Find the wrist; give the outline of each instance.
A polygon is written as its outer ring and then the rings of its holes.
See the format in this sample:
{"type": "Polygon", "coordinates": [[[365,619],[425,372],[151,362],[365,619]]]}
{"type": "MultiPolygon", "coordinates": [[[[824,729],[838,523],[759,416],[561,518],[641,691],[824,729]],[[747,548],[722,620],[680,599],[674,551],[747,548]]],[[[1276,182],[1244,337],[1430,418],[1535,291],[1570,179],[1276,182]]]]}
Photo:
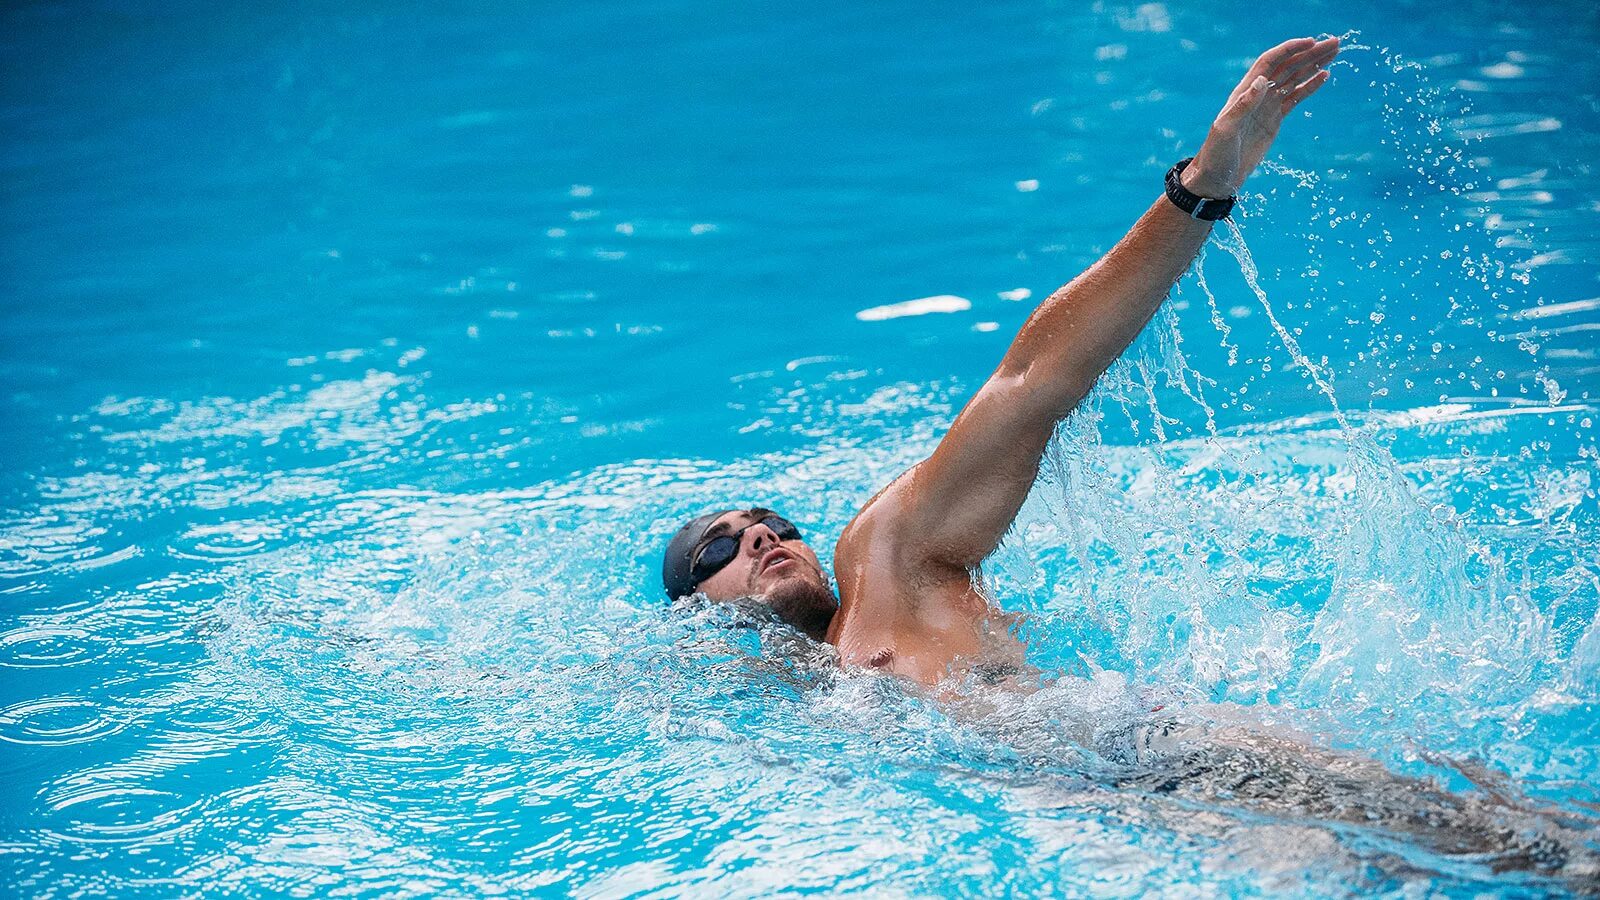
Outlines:
{"type": "Polygon", "coordinates": [[[1220,200],[1232,197],[1237,190],[1224,180],[1216,177],[1207,172],[1197,161],[1186,166],[1179,176],[1180,182],[1185,189],[1203,198],[1220,200]]]}
{"type": "MultiPolygon", "coordinates": [[[[1227,217],[1232,212],[1235,200],[1223,185],[1220,193],[1212,193],[1218,190],[1217,180],[1203,177],[1190,179],[1189,172],[1194,163],[1193,157],[1180,161],[1168,170],[1165,179],[1165,195],[1170,202],[1185,214],[1196,220],[1213,221],[1227,217]]],[[[1203,168],[1200,175],[1205,176],[1203,168]]]]}

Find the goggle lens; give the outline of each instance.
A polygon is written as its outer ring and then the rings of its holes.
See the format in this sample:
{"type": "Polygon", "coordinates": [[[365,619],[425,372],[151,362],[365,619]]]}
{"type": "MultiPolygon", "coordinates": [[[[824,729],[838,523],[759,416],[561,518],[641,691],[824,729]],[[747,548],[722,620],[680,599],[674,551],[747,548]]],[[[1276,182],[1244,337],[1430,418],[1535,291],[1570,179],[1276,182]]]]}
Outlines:
{"type": "MultiPolygon", "coordinates": [[[[692,567],[692,575],[696,585],[713,576],[737,556],[743,533],[751,526],[747,526],[734,534],[719,536],[704,544],[695,557],[692,567]]],[[[768,515],[754,524],[763,524],[781,540],[798,540],[802,537],[797,526],[778,515],[768,515]]]]}

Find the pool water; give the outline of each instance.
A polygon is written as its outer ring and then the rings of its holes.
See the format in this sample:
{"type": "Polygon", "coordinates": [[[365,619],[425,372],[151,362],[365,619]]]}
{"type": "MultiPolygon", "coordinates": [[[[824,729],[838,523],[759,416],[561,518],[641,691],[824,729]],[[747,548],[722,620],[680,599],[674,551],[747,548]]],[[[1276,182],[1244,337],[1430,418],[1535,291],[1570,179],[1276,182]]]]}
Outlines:
{"type": "Polygon", "coordinates": [[[534,6],[291,5],[275,11],[129,3],[7,6],[0,14],[0,279],[0,886],[13,895],[360,894],[738,896],[812,892],[886,895],[1542,894],[1595,889],[1600,762],[1600,456],[1595,437],[1600,261],[1592,160],[1600,153],[1600,16],[1590,4],[1374,4],[1307,11],[1226,1],[1209,5],[996,3],[962,11],[901,4],[534,6]],[[659,551],[679,521],[723,502],[771,504],[798,522],[826,561],[848,518],[880,485],[928,453],[1035,304],[1109,248],[1196,142],[1250,57],[1285,37],[1348,34],[1332,83],[1293,117],[1237,216],[1060,436],[1018,524],[983,573],[1045,675],[1032,693],[967,682],[938,694],[836,667],[828,651],[770,622],[659,596],[659,551]]]}

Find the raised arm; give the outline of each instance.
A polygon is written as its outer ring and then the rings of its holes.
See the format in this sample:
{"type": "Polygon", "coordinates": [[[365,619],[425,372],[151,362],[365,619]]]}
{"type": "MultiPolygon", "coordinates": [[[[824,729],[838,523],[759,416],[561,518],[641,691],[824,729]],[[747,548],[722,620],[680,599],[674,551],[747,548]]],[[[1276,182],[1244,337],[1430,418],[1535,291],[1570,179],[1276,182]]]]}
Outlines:
{"type": "MultiPolygon", "coordinates": [[[[1162,196],[1140,218],[1124,238],[1098,262],[1046,299],[1027,320],[992,376],[966,406],[932,455],[893,483],[862,513],[907,539],[896,542],[912,551],[904,565],[973,569],[998,546],[1036,479],[1041,457],[1057,423],[1076,407],[1102,373],[1131,343],[1190,264],[1209,233],[1211,223],[1191,218],[1162,196]]],[[[1205,198],[1231,197],[1263,158],[1287,113],[1328,80],[1327,66],[1338,52],[1338,39],[1305,39],[1284,42],[1258,58],[1225,103],[1193,163],[1182,172],[1183,187],[1205,198]]]]}

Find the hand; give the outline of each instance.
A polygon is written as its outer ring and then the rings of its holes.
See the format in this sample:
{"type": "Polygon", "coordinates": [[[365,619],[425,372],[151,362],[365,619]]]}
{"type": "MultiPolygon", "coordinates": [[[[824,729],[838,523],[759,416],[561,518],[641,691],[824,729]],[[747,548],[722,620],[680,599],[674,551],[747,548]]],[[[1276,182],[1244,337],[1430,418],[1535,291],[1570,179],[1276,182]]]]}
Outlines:
{"type": "Polygon", "coordinates": [[[1199,196],[1219,199],[1232,196],[1260,163],[1276,136],[1284,118],[1293,108],[1328,81],[1330,74],[1326,67],[1340,51],[1338,37],[1319,41],[1308,38],[1287,41],[1261,55],[1246,73],[1215,120],[1196,158],[1184,171],[1180,179],[1186,188],[1199,196]]]}

